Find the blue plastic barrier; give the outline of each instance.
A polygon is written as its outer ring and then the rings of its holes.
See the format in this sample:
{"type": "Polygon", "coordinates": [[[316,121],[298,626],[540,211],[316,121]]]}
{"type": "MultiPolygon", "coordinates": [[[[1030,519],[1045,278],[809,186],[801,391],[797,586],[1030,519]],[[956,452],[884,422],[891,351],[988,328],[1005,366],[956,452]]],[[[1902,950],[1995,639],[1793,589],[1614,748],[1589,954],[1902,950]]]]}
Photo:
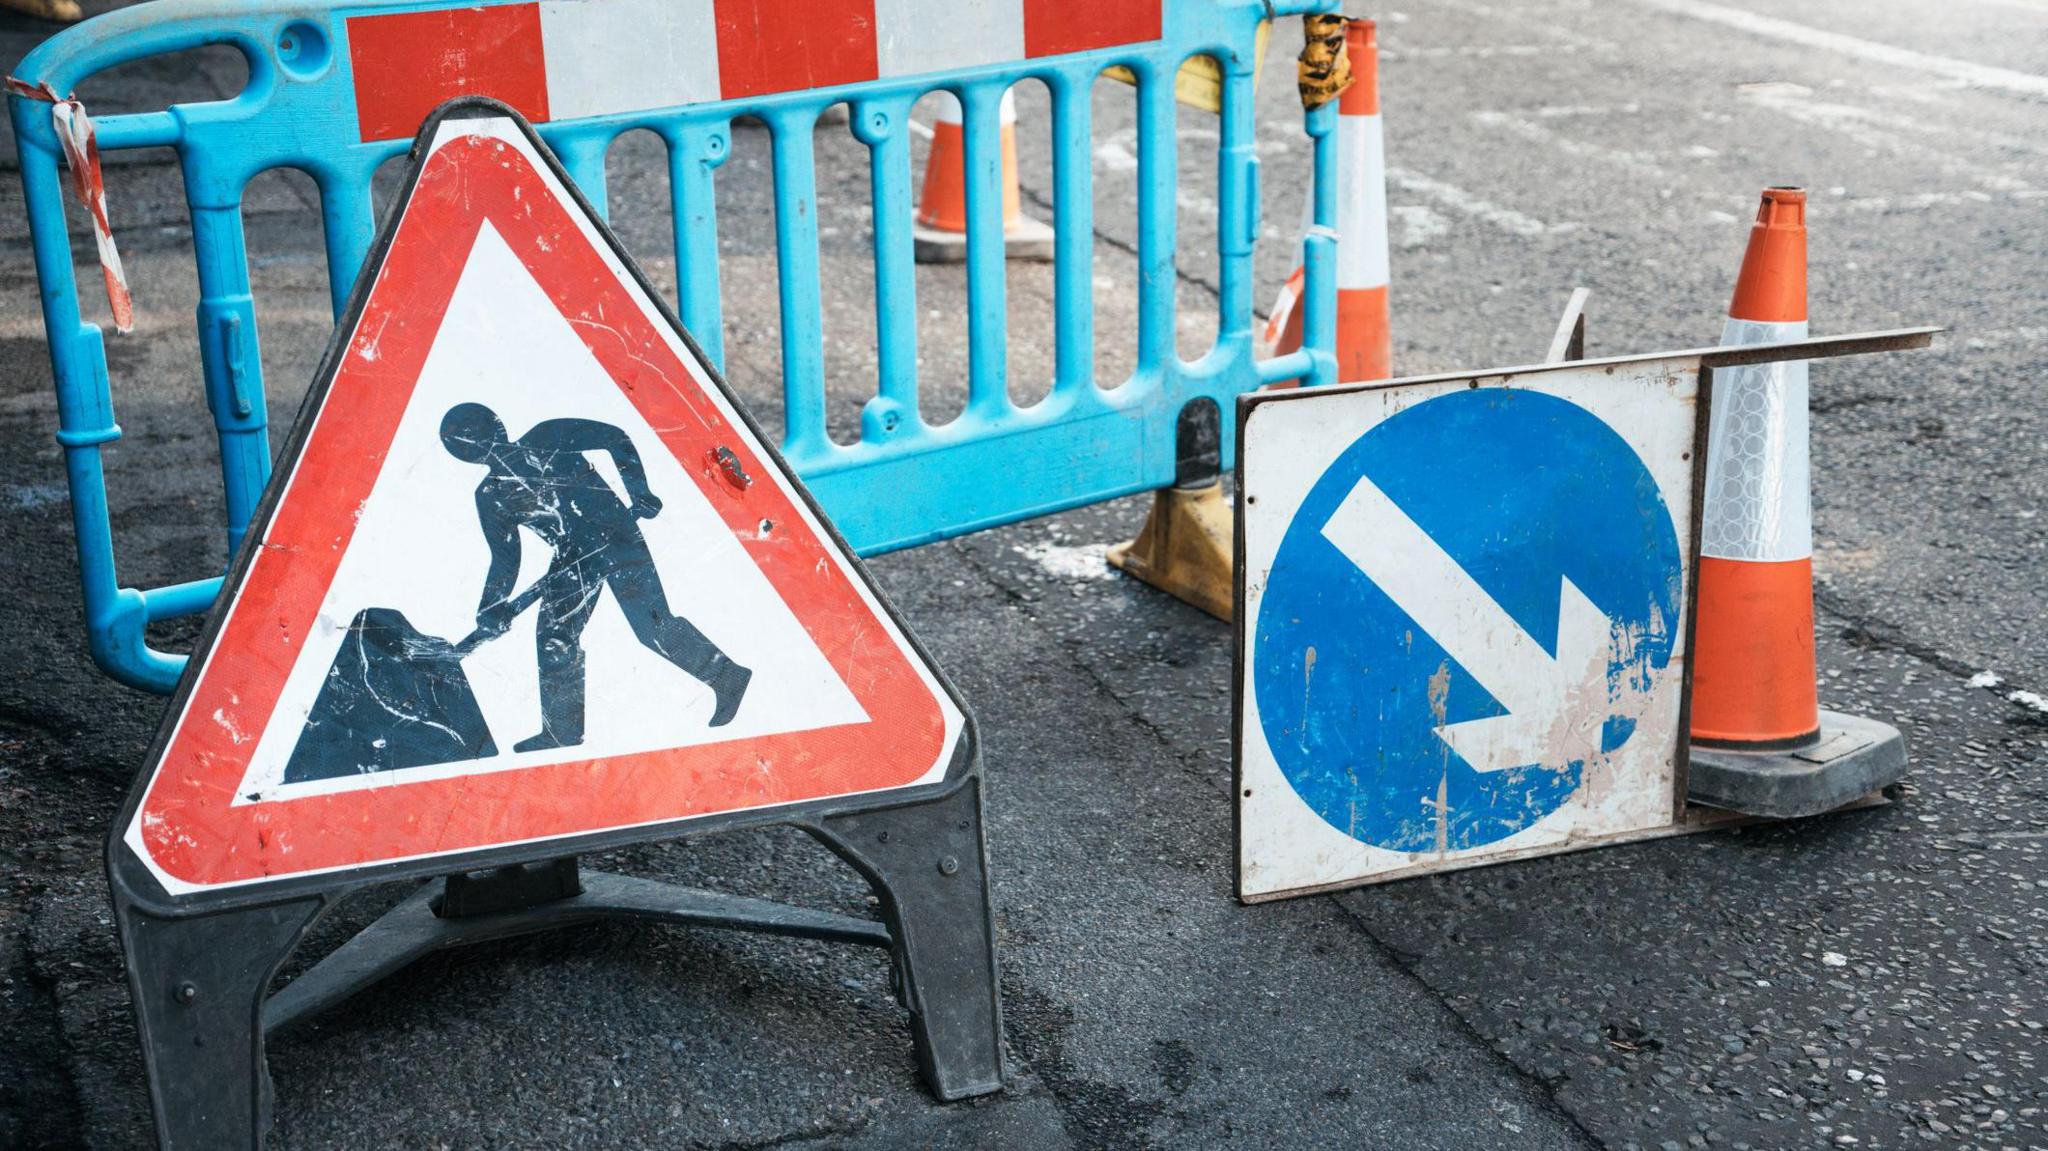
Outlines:
{"type": "MultiPolygon", "coordinates": [[[[652,129],[668,148],[682,317],[715,362],[723,363],[714,173],[729,153],[732,118],[759,116],[772,131],[787,455],[855,548],[866,555],[907,547],[1173,483],[1177,423],[1188,404],[1211,401],[1228,414],[1237,395],[1278,379],[1333,382],[1334,103],[1304,117],[1315,146],[1316,222],[1307,246],[1306,351],[1255,364],[1252,349],[1252,257],[1259,216],[1252,79],[1257,22],[1274,17],[1336,10],[1338,0],[1163,0],[1160,40],[849,84],[540,123],[539,130],[595,205],[605,205],[605,151],[626,130],[652,129]],[[943,87],[963,102],[969,221],[969,399],[959,418],[933,425],[921,416],[917,367],[909,114],[918,97],[943,87]],[[834,443],[826,429],[812,129],[820,111],[846,100],[854,133],[870,149],[879,381],[854,444],[834,443]],[[1005,89],[1026,78],[1042,81],[1051,93],[1056,243],[1056,377],[1046,398],[1024,406],[1009,399],[998,104],[1005,89]],[[1110,64],[1127,65],[1138,77],[1140,323],[1134,375],[1105,388],[1094,376],[1091,87],[1110,64]],[[1216,58],[1225,74],[1218,154],[1220,334],[1206,355],[1188,362],[1175,353],[1177,152],[1174,74],[1194,55],[1216,58]]],[[[16,77],[67,96],[88,76],[129,61],[221,43],[247,58],[249,82],[234,98],[98,119],[101,151],[174,146],[183,164],[201,296],[197,317],[205,393],[219,437],[229,548],[237,546],[271,472],[264,387],[241,215],[243,189],[255,175],[284,166],[308,173],[320,191],[332,299],[339,313],[373,238],[372,173],[411,139],[362,140],[347,20],[352,17],[457,9],[418,3],[333,7],[258,0],[157,0],[96,18],[52,38],[22,62],[16,77]]],[[[148,646],[146,624],[206,610],[221,586],[218,577],[147,589],[123,587],[117,575],[100,447],[119,438],[100,329],[81,320],[50,105],[15,93],[11,101],[59,405],[92,656],[115,679],[161,693],[173,689],[186,658],[148,646]]],[[[716,0],[672,0],[654,19],[708,21],[716,0]]],[[[1232,463],[1234,427],[1222,419],[1222,467],[1232,463]]],[[[1020,0],[956,0],[963,11],[1020,0]]]]}

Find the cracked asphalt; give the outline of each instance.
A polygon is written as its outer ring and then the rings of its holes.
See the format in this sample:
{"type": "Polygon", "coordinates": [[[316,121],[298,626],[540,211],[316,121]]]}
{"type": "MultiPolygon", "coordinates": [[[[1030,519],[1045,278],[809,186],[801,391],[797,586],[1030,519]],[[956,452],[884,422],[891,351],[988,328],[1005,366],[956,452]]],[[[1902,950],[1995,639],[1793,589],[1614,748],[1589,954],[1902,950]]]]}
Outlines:
{"type": "MultiPolygon", "coordinates": [[[[877,559],[873,570],[981,716],[1012,1085],[1001,1097],[942,1107],[923,1093],[878,954],[750,936],[614,925],[483,946],[426,960],[273,1045],[278,1147],[798,1147],[2048,1148],[2048,718],[2047,473],[2048,7],[2034,0],[1698,2],[1421,0],[1369,12],[1382,22],[1398,369],[1416,372],[1536,359],[1571,286],[1592,287],[1595,353],[1693,346],[1714,339],[1760,186],[1808,186],[1816,332],[1937,323],[1953,329],[1934,350],[1814,368],[1815,522],[1823,704],[1892,721],[1908,733],[1914,768],[1890,805],[1247,908],[1231,900],[1227,628],[1102,568],[1102,546],[1133,534],[1145,502],[1129,499],[877,559]]],[[[18,180],[0,197],[0,712],[0,1146],[126,1148],[149,1143],[148,1111],[100,864],[106,829],[160,719],[161,700],[113,686],[85,658],[63,470],[18,180]]],[[[111,213],[137,289],[139,331],[107,340],[124,438],[108,464],[125,578],[140,584],[192,578],[225,562],[209,426],[198,394],[189,226],[174,155],[160,150],[110,158],[111,213]]],[[[280,439],[331,327],[311,182],[268,173],[244,201],[275,438],[280,439]]],[[[780,382],[766,135],[742,125],[719,183],[729,376],[772,428],[780,382]]],[[[864,153],[842,128],[818,134],[830,415],[844,435],[873,386],[864,153]]],[[[620,852],[595,865],[863,914],[872,906],[857,878],[799,834],[760,833],[620,852]]],[[[1132,361],[1136,158],[1129,93],[1106,84],[1096,97],[1098,373],[1118,379],[1132,361]]],[[[1260,97],[1265,230],[1259,300],[1284,276],[1306,156],[1286,81],[1298,35],[1279,30],[1260,97]]],[[[1198,353],[1213,333],[1214,177],[1197,162],[1214,124],[1182,116],[1181,352],[1198,353]]],[[[675,282],[660,143],[636,135],[613,150],[612,218],[659,285],[675,282]]],[[[208,51],[98,77],[81,93],[96,114],[222,97],[242,81],[233,55],[208,51]]],[[[938,416],[964,402],[960,273],[925,267],[918,278],[924,380],[938,416]]],[[[1027,398],[1051,368],[1051,272],[1017,264],[1009,280],[1012,392],[1027,398]]],[[[1042,92],[1024,91],[1020,142],[1027,208],[1051,203],[1042,92]]],[[[356,898],[322,924],[306,955],[332,946],[404,892],[356,898]]],[[[16,61],[48,27],[0,16],[0,52],[16,61]]]]}

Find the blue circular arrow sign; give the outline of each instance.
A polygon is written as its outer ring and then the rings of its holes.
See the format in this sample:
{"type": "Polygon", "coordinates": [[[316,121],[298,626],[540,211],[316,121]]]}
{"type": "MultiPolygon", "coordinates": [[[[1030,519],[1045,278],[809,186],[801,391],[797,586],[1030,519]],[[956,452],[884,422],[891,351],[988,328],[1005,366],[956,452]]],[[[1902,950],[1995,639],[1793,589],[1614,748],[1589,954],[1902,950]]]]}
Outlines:
{"type": "Polygon", "coordinates": [[[1463,850],[1502,841],[1557,810],[1579,789],[1585,765],[1626,745],[1657,672],[1671,663],[1684,576],[1677,532],[1654,478],[1628,442],[1593,414],[1563,398],[1491,387],[1447,393],[1398,412],[1367,431],[1326,470],[1298,508],[1275,556],[1255,623],[1253,684],[1261,727],[1278,766],[1303,801],[1332,826],[1361,842],[1396,851],[1463,850]]]}

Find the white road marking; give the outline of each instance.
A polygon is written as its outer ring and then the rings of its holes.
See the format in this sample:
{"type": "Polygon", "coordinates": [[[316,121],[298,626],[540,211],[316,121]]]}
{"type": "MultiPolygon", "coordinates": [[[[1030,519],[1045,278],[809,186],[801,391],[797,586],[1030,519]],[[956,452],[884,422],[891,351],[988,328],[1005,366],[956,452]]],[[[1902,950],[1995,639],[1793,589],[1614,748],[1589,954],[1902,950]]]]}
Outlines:
{"type": "Polygon", "coordinates": [[[1959,81],[1971,86],[2030,96],[2048,96],[2048,77],[1925,53],[1833,32],[1741,9],[1691,0],[1636,0],[1640,4],[1666,12],[1729,27],[1750,34],[1835,53],[1841,56],[1910,69],[1959,81]]]}
{"type": "Polygon", "coordinates": [[[1381,61],[1410,61],[1456,59],[1534,58],[1539,57],[1547,58],[1591,49],[1591,47],[1571,44],[1552,44],[1534,45],[1516,44],[1487,46],[1473,45],[1447,46],[1387,47],[1383,45],[1380,52],[1381,61]]]}
{"type": "Polygon", "coordinates": [[[1564,46],[1569,51],[1586,50],[1608,53],[1620,51],[1622,46],[1610,40],[1589,36],[1583,30],[1564,27],[1552,13],[1539,11],[1532,14],[1530,5],[1519,0],[1515,3],[1497,5],[1466,0],[1436,0],[1436,6],[1464,12],[1484,19],[1489,27],[1518,26],[1531,34],[1564,46]]]}
{"type": "Polygon", "coordinates": [[[1117,574],[1106,558],[1108,544],[1062,545],[1050,541],[1012,547],[1012,551],[1037,565],[1043,573],[1057,581],[1067,583],[1114,579],[1117,574]]]}
{"type": "Polygon", "coordinates": [[[1601,105],[1579,104],[1546,105],[1535,108],[1534,113],[1537,117],[1547,119],[1568,117],[1605,116],[1617,114],[1633,115],[1640,111],[1640,103],[1628,102],[1617,105],[1601,105]]]}
{"type": "Polygon", "coordinates": [[[1634,172],[1653,180],[1665,180],[1669,176],[1658,163],[1653,153],[1618,149],[1570,138],[1545,125],[1516,113],[1499,110],[1481,110],[1470,113],[1472,122],[1482,127],[1501,130],[1551,151],[1578,158],[1596,161],[1634,172]]]}
{"type": "Polygon", "coordinates": [[[1876,153],[1921,160],[1935,166],[1944,176],[1972,181],[1983,188],[2021,198],[2034,198],[2039,190],[2025,180],[2000,169],[1978,164],[1943,149],[1911,139],[1905,132],[1916,131],[1926,135],[1943,135],[1941,128],[1903,115],[1884,113],[1840,102],[1811,99],[1811,90],[1796,84],[1769,84],[1744,88],[1740,94],[1749,102],[1808,125],[1832,132],[1876,153]]]}
{"type": "Polygon", "coordinates": [[[1457,212],[1474,217],[1515,235],[1531,237],[1575,231],[1582,225],[1572,222],[1551,224],[1491,201],[1453,185],[1405,168],[1389,167],[1386,174],[1391,185],[1426,196],[1457,212]]]}
{"type": "MultiPolygon", "coordinates": [[[[1947,120],[1940,122],[1923,119],[1892,109],[1879,110],[1841,102],[1811,99],[1815,92],[1804,85],[1780,80],[1741,85],[1737,91],[1745,98],[1824,127],[1865,126],[1874,134],[1857,140],[1871,147],[1874,141],[1908,132],[1948,142],[1966,138],[1986,145],[1995,150],[2048,157],[2048,147],[2042,141],[1947,120]]],[[[1869,96],[1909,97],[1909,90],[1891,87],[1869,89],[1869,96]]]]}
{"type": "Polygon", "coordinates": [[[1976,2],[1990,5],[2027,11],[2048,15],[2048,0],[1976,0],[1976,2]]]}
{"type": "Polygon", "coordinates": [[[1441,215],[1425,205],[1397,205],[1390,208],[1390,222],[1396,233],[1394,246],[1403,249],[1421,248],[1448,232],[1449,224],[1441,215]]]}

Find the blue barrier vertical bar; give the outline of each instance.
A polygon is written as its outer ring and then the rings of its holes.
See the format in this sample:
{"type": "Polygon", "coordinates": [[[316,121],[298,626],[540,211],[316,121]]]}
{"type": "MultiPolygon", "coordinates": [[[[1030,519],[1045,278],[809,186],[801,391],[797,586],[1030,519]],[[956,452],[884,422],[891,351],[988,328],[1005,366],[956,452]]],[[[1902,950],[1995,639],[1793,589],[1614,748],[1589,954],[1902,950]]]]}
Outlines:
{"type": "Polygon", "coordinates": [[[961,89],[967,236],[967,268],[969,317],[969,392],[965,415],[986,420],[999,419],[1010,411],[1007,389],[1007,351],[1006,252],[1002,202],[1004,191],[1000,115],[1005,88],[998,84],[978,84],[961,89]]]}
{"type": "Polygon", "coordinates": [[[549,138],[548,142],[580,191],[601,219],[609,219],[605,160],[611,136],[582,131],[549,138]]]}
{"type": "Polygon", "coordinates": [[[730,152],[730,139],[728,122],[686,124],[667,137],[669,156],[680,317],[717,371],[725,368],[714,171],[730,152]]]}
{"type": "Polygon", "coordinates": [[[1303,347],[1311,356],[1311,370],[1302,382],[1312,387],[1336,382],[1335,343],[1335,265],[1337,188],[1337,138],[1335,130],[1338,105],[1334,99],[1307,113],[1305,121],[1314,148],[1313,225],[1304,242],[1304,302],[1303,347]]]}
{"type": "Polygon", "coordinates": [[[922,424],[918,393],[915,271],[912,226],[911,170],[908,125],[911,102],[908,98],[854,102],[850,110],[853,133],[870,148],[870,174],[876,309],[878,396],[863,409],[863,440],[880,443],[899,432],[905,423],[922,424]]]}
{"type": "Polygon", "coordinates": [[[1095,399],[1093,250],[1094,246],[1094,192],[1092,184],[1092,100],[1096,72],[1067,69],[1056,74],[1051,81],[1054,144],[1053,159],[1055,233],[1056,373],[1054,396],[1067,395],[1076,403],[1095,399]]]}
{"type": "Polygon", "coordinates": [[[1160,376],[1175,357],[1177,182],[1174,79],[1177,69],[1169,66],[1162,77],[1155,62],[1147,59],[1134,68],[1138,76],[1139,200],[1139,301],[1138,376],[1160,376]]]}
{"type": "Polygon", "coordinates": [[[342,313],[374,239],[375,221],[369,173],[357,173],[324,168],[314,173],[321,197],[327,267],[333,311],[337,318],[342,313]]]}
{"type": "Polygon", "coordinates": [[[1219,341],[1243,337],[1248,357],[1252,302],[1251,263],[1258,234],[1259,214],[1252,79],[1254,62],[1234,54],[1220,62],[1225,71],[1220,118],[1218,212],[1219,306],[1219,341]]]}
{"type": "MultiPolygon", "coordinates": [[[[222,206],[192,203],[191,212],[200,296],[196,319],[206,398],[214,420],[221,454],[230,558],[238,547],[270,473],[271,457],[267,434],[267,414],[253,302],[250,287],[239,200],[222,206]]],[[[195,155],[187,155],[188,183],[199,187],[205,176],[195,155]]]]}
{"type": "Polygon", "coordinates": [[[806,107],[764,113],[771,127],[784,387],[784,450],[799,471],[829,455],[831,445],[825,426],[819,251],[812,141],[817,109],[806,107]]]}
{"type": "Polygon", "coordinates": [[[59,418],[58,441],[64,453],[89,646],[94,661],[122,683],[164,692],[174,684],[182,663],[154,655],[144,646],[141,598],[118,588],[100,447],[122,435],[115,421],[99,328],[81,323],[57,159],[47,129],[48,105],[11,96],[10,102],[34,255],[40,282],[45,330],[51,355],[59,418]]]}
{"type": "MultiPolygon", "coordinates": [[[[53,363],[62,444],[105,443],[119,437],[97,327],[81,323],[64,202],[55,155],[22,130],[24,99],[13,96],[18,156],[28,214],[37,225],[32,230],[32,247],[39,274],[45,326],[53,363]],[[93,381],[90,387],[75,386],[80,379],[93,381]]],[[[107,524],[101,521],[92,531],[80,530],[80,546],[107,536],[107,524]]],[[[27,104],[31,114],[48,115],[48,104],[27,104]]]]}

